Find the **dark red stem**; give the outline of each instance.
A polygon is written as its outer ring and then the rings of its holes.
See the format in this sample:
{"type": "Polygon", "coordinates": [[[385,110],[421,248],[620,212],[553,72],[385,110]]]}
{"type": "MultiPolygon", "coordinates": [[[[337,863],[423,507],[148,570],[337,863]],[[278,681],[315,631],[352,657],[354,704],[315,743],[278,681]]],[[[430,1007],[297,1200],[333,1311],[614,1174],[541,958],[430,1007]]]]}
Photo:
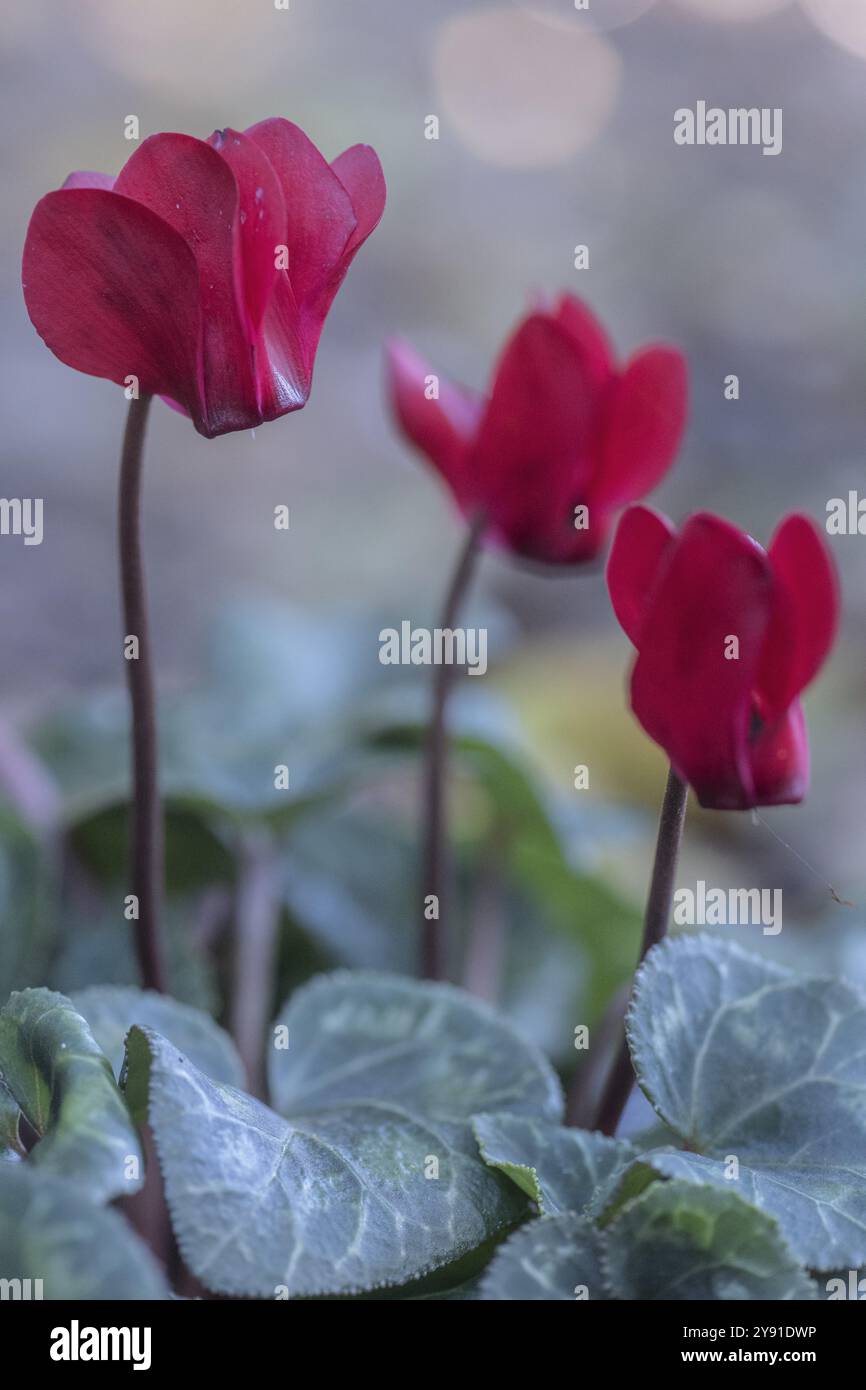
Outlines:
{"type": "Polygon", "coordinates": [[[163,886],[163,826],[158,784],[156,706],[141,539],[140,506],[143,447],[151,396],[143,396],[130,402],[121,456],[118,516],[119,552],[124,630],[124,654],[132,717],[132,798],[129,825],[132,894],[138,899],[138,916],[134,923],[136,953],[143,987],[166,993],[167,987],[160,923],[163,886]],[[128,638],[137,638],[137,656],[127,657],[128,638]]]}
{"type": "MultiPolygon", "coordinates": [[[[675,881],[676,867],[686,810],[688,787],[671,768],[669,772],[661,810],[656,851],[644,922],[644,929],[638,964],[642,963],[650,949],[664,938],[667,930],[675,881]]],[[[633,1087],[635,1078],[627,1042],[623,1034],[615,1060],[608,1075],[596,1114],[594,1128],[607,1135],[615,1134],[633,1087]]]]}
{"type": "MultiPolygon", "coordinates": [[[[453,665],[443,662],[433,668],[432,706],[425,757],[422,818],[423,830],[421,881],[421,978],[444,980],[448,976],[447,872],[447,839],[445,803],[448,751],[446,720],[447,703],[455,672],[453,665]],[[438,918],[428,917],[425,904],[432,895],[436,899],[438,918]]],[[[440,626],[446,630],[454,627],[474,571],[485,519],[480,513],[473,517],[446,596],[440,626]]]]}

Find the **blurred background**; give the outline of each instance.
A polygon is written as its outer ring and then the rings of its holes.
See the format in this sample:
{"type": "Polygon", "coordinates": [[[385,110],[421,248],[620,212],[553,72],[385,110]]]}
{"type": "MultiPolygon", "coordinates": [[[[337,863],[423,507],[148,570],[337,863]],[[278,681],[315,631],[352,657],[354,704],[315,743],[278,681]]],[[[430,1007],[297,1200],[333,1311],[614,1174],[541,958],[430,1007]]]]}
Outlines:
{"type": "MultiPolygon", "coordinates": [[[[63,368],[29,326],[20,291],[20,253],[32,205],[76,167],[116,172],[135,148],[124,137],[125,117],[138,115],[142,135],[173,128],[202,136],[280,113],[301,125],[329,158],[360,140],[378,149],[390,188],[385,220],[356,261],[327,321],[309,407],[255,432],[205,442],[181,416],[155,406],[145,466],[146,546],[164,720],[164,777],[173,796],[170,859],[176,988],[226,1013],[237,902],[255,904],[262,862],[278,905],[274,997],[311,969],[337,961],[410,969],[414,956],[416,735],[427,683],[377,663],[379,628],[433,622],[462,530],[435,476],[397,439],[382,398],[382,340],[399,331],[443,373],[483,388],[499,346],[534,291],[569,290],[588,299],[624,355],[651,338],[673,339],[689,356],[693,405],[686,443],[656,502],[678,520],[697,507],[721,511],[765,542],[781,513],[796,506],[823,522],[828,499],[866,486],[866,11],[863,0],[594,0],[582,11],[570,0],[292,0],[285,12],[268,0],[2,1],[0,127],[6,193],[0,213],[2,495],[45,498],[45,543],[0,538],[1,760],[6,836],[0,877],[5,985],[50,982],[64,988],[130,973],[114,885],[121,881],[125,763],[114,523],[117,458],[126,405],[118,388],[63,368]],[[673,111],[696,104],[783,108],[783,152],[675,146],[673,111]],[[291,766],[290,811],[269,792],[275,762],[291,766]],[[291,531],[273,530],[276,504],[291,506],[291,531]],[[724,377],[740,376],[740,401],[724,400],[724,377]],[[590,268],[574,270],[576,244],[590,247],[590,268]],[[424,139],[427,116],[439,117],[439,140],[424,139]]],[[[631,652],[608,607],[601,568],[570,576],[527,573],[491,555],[484,560],[466,622],[490,625],[493,661],[485,680],[464,682],[455,706],[454,816],[461,929],[466,941],[454,974],[506,1005],[568,1067],[574,1026],[595,1018],[632,963],[665,763],[628,714],[622,694],[631,652]],[[589,764],[590,789],[573,790],[573,768],[589,764]]],[[[761,817],[790,848],[749,815],[691,813],[679,883],[783,888],[785,930],[728,929],[756,948],[865,980],[866,539],[833,538],[847,614],[835,655],[806,702],[813,746],[813,788],[807,804],[761,817]]]]}

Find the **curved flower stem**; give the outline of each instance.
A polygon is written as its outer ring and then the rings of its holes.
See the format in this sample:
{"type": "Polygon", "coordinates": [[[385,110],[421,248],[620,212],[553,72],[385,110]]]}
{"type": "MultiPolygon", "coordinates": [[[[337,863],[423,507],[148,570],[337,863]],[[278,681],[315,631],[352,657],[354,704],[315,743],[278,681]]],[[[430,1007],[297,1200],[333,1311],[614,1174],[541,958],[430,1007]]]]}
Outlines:
{"type": "Polygon", "coordinates": [[[141,542],[140,503],[143,446],[151,396],[131,400],[121,454],[118,517],[119,553],[125,638],[137,637],[137,656],[125,660],[132,715],[132,770],[133,790],[130,820],[131,889],[138,901],[138,917],[135,923],[135,946],[143,987],[165,992],[167,988],[160,923],[163,886],[163,826],[158,786],[156,708],[141,542]]]}
{"type": "MultiPolygon", "coordinates": [[[[446,723],[446,707],[454,676],[454,667],[443,662],[433,668],[432,706],[425,758],[422,817],[423,833],[421,883],[422,920],[421,951],[421,977],[433,980],[447,979],[448,936],[444,897],[447,853],[445,817],[445,788],[448,746],[446,723]],[[435,896],[437,916],[428,918],[425,905],[430,896],[435,896]]],[[[453,628],[467,591],[475,566],[485,522],[484,514],[479,512],[470,519],[469,529],[446,596],[440,625],[444,630],[453,628]]]]}
{"type": "MultiPolygon", "coordinates": [[[[670,767],[661,809],[656,851],[644,922],[644,929],[638,965],[642,963],[650,949],[664,938],[669,921],[678,854],[686,810],[688,787],[670,767]]],[[[633,1086],[635,1078],[627,1042],[623,1035],[617,1055],[606,1081],[597,1110],[594,1127],[607,1135],[615,1134],[633,1086]]]]}

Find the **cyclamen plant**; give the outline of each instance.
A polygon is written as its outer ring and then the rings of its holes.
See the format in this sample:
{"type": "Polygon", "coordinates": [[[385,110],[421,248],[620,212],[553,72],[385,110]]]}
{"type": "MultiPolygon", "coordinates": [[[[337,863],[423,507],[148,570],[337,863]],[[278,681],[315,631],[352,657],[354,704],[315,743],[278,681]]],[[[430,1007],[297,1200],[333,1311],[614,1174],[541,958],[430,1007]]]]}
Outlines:
{"type": "MultiPolygon", "coordinates": [[[[627,509],[614,537],[607,577],[615,614],[638,651],[629,684],[634,715],[671,763],[624,1046],[614,1054],[593,1130],[565,1125],[561,1076],[500,1012],[450,984],[364,970],[317,973],[292,992],[272,1023],[262,1099],[233,1041],[207,1011],[168,995],[157,921],[161,890],[156,725],[137,517],[146,405],[158,393],[208,437],[274,418],[305,404],[322,322],[350,261],[383,212],[384,182],[374,153],[357,146],[329,166],[294,125],[274,120],[203,142],[168,134],[146,141],[117,178],[79,174],[37,206],[25,249],[25,294],[33,322],[63,362],[134,387],[121,472],[121,554],[127,632],[138,638],[138,659],[129,663],[133,716],[133,884],[144,911],[136,931],[141,984],[16,990],[0,1010],[0,1278],[43,1280],[46,1298],[169,1300],[179,1293],[269,1299],[358,1297],[466,1301],[702,1299],[801,1300],[836,1296],[837,1274],[866,1262],[866,1001],[846,983],[801,977],[710,936],[665,940],[689,785],[705,807],[727,811],[801,801],[808,787],[808,741],[798,697],[820,670],[834,642],[839,605],[834,569],[815,527],[803,516],[785,518],[766,551],[727,522],[702,514],[680,529],[644,506],[627,509]],[[615,1137],[635,1078],[665,1129],[615,1137]],[[157,1207],[111,1206],[146,1182],[168,1205],[172,1239],[166,1242],[157,1207]]],[[[445,615],[453,623],[481,545],[552,566],[582,565],[601,554],[619,508],[650,491],[674,461],[685,421],[686,369],[679,352],[653,346],[618,368],[599,324],[570,296],[526,318],[505,349],[488,401],[440,383],[404,344],[389,348],[391,400],[402,428],[442,474],[470,528],[445,615]]],[[[424,889],[440,891],[446,843],[443,812],[446,678],[439,676],[428,753],[424,889]]],[[[425,971],[443,975],[448,965],[442,932],[425,933],[425,971]]],[[[548,851],[556,836],[538,797],[531,813],[548,851]]],[[[227,818],[221,807],[210,825],[219,847],[227,818]]],[[[340,880],[332,850],[327,886],[340,880]]]]}
{"type": "Polygon", "coordinates": [[[116,176],[78,171],[38,203],[30,222],[23,254],[23,291],[30,318],[48,346],[66,365],[125,386],[130,406],[120,466],[119,543],[128,680],[133,718],[132,889],[136,900],[137,946],[143,985],[165,992],[168,986],[161,933],[163,834],[157,779],[157,726],[150,637],[140,533],[140,500],[143,445],[150,403],[155,394],[188,417],[206,438],[259,425],[304,406],[310,393],[316,351],[327,313],[354,256],[378,223],[384,209],[385,185],[379,159],[369,146],[353,146],[330,165],[298,126],[274,117],[241,132],[225,129],[202,141],[183,134],[162,133],[146,139],[116,176]]]}
{"type": "MultiPolygon", "coordinates": [[[[686,423],[687,371],[681,352],[659,344],[642,349],[620,368],[604,330],[589,308],[573,295],[563,295],[553,306],[535,309],[513,332],[496,367],[489,399],[438,378],[404,341],[395,340],[388,348],[387,371],[391,405],[404,435],[428,458],[451,492],[469,527],[444,604],[441,627],[449,631],[457,621],[482,544],[499,549],[515,559],[559,567],[588,564],[600,553],[617,510],[656,487],[672,464],[686,423]]],[[[422,973],[435,980],[448,977],[445,839],[446,721],[452,669],[443,662],[435,673],[424,787],[424,841],[422,877],[422,973]]]]}

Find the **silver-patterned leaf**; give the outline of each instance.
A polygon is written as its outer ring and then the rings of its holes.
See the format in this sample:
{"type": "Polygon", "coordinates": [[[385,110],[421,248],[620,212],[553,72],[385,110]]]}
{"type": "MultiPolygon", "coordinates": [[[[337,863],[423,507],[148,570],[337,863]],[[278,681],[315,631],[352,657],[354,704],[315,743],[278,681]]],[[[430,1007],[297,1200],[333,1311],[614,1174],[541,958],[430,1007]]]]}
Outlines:
{"type": "Polygon", "coordinates": [[[128,1039],[124,1085],[136,1114],[146,1106],[158,1149],[173,1223],[185,1259],[200,1280],[217,1292],[274,1297],[356,1292],[401,1285],[457,1261],[517,1222],[526,1213],[526,1201],[512,1184],[481,1161],[467,1117],[485,1103],[554,1118],[562,1108],[559,1084],[546,1061],[489,1011],[455,989],[386,977],[343,974],[320,979],[298,993],[276,1027],[270,1084],[282,1115],[234,1089],[207,1079],[170,1044],[149,1030],[133,1028],[128,1039]]]}
{"type": "Polygon", "coordinates": [[[483,1278],[480,1297],[486,1301],[582,1301],[605,1300],[609,1297],[601,1267],[601,1236],[586,1219],[572,1212],[533,1220],[512,1236],[496,1253],[483,1278]]]}
{"type": "Polygon", "coordinates": [[[541,1053],[524,1041],[502,1018],[468,994],[451,986],[422,984],[400,977],[364,972],[341,972],[317,978],[294,995],[277,1020],[269,1062],[269,1083],[273,1106],[284,1115],[372,1098],[384,1100],[418,1114],[468,1120],[478,1112],[499,1110],[559,1119],[563,1096],[554,1072],[541,1053]]]}
{"type": "Polygon", "coordinates": [[[627,1141],[608,1138],[598,1133],[566,1128],[528,1117],[508,1114],[474,1116],[473,1127],[484,1161],[505,1173],[548,1214],[572,1212],[593,1214],[601,1210],[628,1166],[638,1154],[627,1141]]]}
{"type": "Polygon", "coordinates": [[[845,983],[800,977],[719,940],[683,937],[655,948],[639,973],[627,1030],[638,1079],[663,1119],[693,1152],[679,1157],[647,1158],[659,1171],[730,1187],[732,1173],[741,1194],[777,1218],[789,1243],[804,1263],[814,1268],[854,1267],[866,1261],[866,1007],[860,995],[845,983]]]}
{"type": "Polygon", "coordinates": [[[65,996],[41,988],[14,993],[0,1012],[0,1078],[39,1138],[28,1156],[28,1165],[74,1181],[81,1192],[94,1199],[105,1201],[137,1191],[142,1186],[144,1162],[137,1134],[106,1058],[84,1020],[65,996]]]}
{"type": "Polygon", "coordinates": [[[814,1299],[815,1287],[782,1237],[776,1222],[732,1191],[675,1181],[654,1183],[627,1205],[605,1231],[604,1269],[614,1298],[626,1300],[782,1301],[814,1299]]]}

